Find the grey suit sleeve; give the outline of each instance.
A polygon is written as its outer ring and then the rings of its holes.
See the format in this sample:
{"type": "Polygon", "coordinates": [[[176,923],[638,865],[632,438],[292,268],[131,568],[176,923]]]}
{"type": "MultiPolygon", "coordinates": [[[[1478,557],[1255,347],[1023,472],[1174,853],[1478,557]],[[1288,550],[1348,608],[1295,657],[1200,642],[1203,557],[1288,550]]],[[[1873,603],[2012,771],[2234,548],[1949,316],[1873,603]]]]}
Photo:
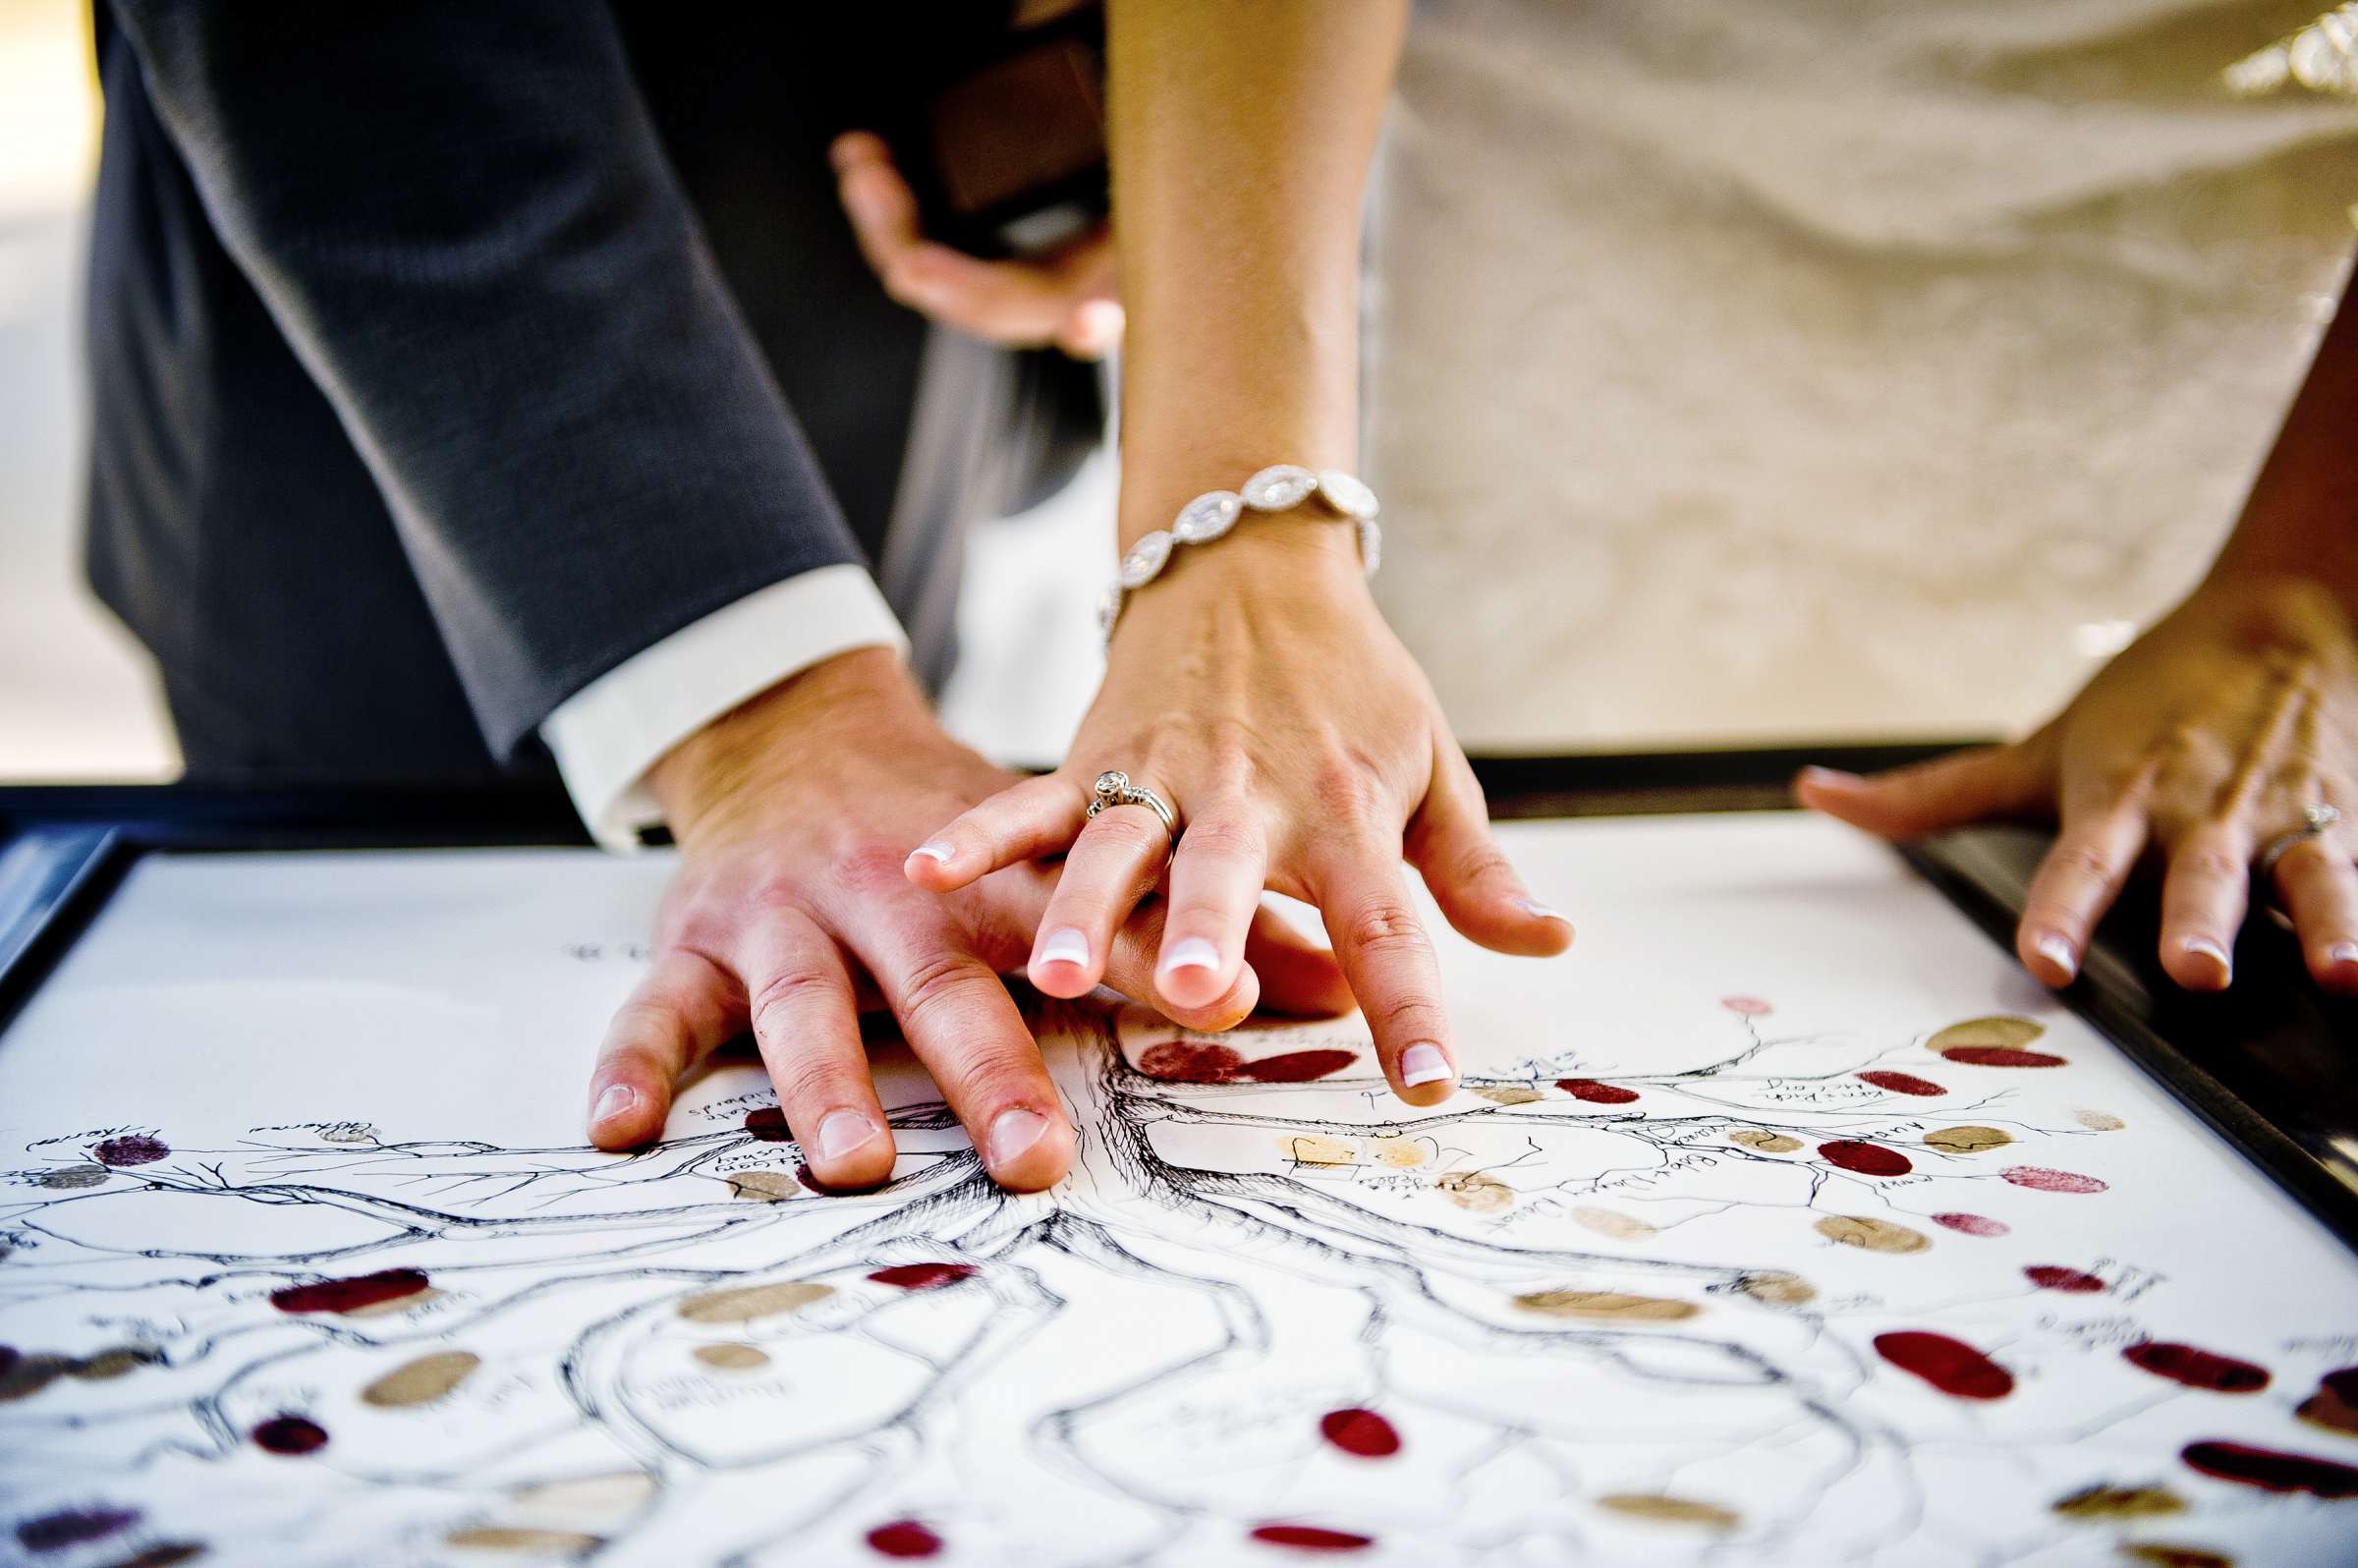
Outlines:
{"type": "MultiPolygon", "coordinates": [[[[460,0],[388,6],[116,0],[150,92],[223,241],[330,402],[383,492],[491,751],[503,757],[572,692],[667,635],[769,583],[860,556],[812,456],[722,285],[637,93],[612,17],[592,0],[460,0]]],[[[779,214],[780,222],[835,220],[826,214],[779,214]]]]}

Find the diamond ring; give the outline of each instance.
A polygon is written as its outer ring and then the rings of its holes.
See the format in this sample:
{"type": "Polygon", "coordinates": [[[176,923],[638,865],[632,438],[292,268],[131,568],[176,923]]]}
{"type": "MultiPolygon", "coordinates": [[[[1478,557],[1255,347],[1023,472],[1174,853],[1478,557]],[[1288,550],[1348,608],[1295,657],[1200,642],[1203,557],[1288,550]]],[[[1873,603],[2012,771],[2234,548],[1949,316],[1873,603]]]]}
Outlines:
{"type": "Polygon", "coordinates": [[[2302,807],[2302,825],[2270,841],[2254,860],[2254,875],[2261,888],[2266,912],[2274,923],[2290,930],[2292,922],[2273,900],[2274,874],[2282,857],[2298,844],[2321,837],[2343,818],[2339,809],[2330,803],[2316,802],[2302,807]]]}
{"type": "Polygon", "coordinates": [[[1093,796],[1086,814],[1093,819],[1102,811],[1119,806],[1139,806],[1150,809],[1162,823],[1174,844],[1179,836],[1178,820],[1173,810],[1151,790],[1133,784],[1126,772],[1109,770],[1098,775],[1093,786],[1093,796]]]}

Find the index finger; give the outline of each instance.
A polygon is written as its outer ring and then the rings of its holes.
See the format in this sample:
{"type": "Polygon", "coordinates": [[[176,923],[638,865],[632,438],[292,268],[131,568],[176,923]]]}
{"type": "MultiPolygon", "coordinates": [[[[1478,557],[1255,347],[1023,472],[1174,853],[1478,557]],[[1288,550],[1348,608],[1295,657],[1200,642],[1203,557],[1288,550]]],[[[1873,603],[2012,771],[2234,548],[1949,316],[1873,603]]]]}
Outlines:
{"type": "Polygon", "coordinates": [[[1456,1071],[1434,949],[1410,899],[1397,850],[1371,846],[1339,853],[1311,886],[1338,962],[1373,1035],[1386,1077],[1402,1099],[1419,1106],[1437,1104],[1454,1091],[1456,1071]]]}

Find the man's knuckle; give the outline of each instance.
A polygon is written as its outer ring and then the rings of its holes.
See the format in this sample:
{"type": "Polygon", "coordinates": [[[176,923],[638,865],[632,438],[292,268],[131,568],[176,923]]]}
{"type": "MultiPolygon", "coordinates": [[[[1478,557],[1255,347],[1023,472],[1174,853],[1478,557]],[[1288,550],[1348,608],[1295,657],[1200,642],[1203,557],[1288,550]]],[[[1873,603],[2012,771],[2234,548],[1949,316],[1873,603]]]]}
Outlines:
{"type": "Polygon", "coordinates": [[[829,860],[826,869],[827,881],[839,892],[856,897],[870,897],[886,892],[898,892],[905,882],[906,852],[881,842],[862,842],[841,848],[829,860]]]}
{"type": "Polygon", "coordinates": [[[1372,953],[1418,953],[1429,949],[1429,939],[1415,913],[1406,904],[1384,900],[1364,905],[1350,913],[1345,925],[1346,938],[1358,949],[1372,953]]]}
{"type": "Polygon", "coordinates": [[[996,983],[974,959],[959,953],[935,952],[919,959],[901,978],[902,1006],[913,1019],[928,1016],[972,996],[978,982],[996,983]]]}
{"type": "Polygon", "coordinates": [[[812,1005],[820,1004],[840,996],[841,988],[834,980],[820,973],[797,969],[770,976],[755,991],[749,1000],[749,1014],[758,1033],[770,1019],[783,1013],[805,1010],[812,1005]]]}

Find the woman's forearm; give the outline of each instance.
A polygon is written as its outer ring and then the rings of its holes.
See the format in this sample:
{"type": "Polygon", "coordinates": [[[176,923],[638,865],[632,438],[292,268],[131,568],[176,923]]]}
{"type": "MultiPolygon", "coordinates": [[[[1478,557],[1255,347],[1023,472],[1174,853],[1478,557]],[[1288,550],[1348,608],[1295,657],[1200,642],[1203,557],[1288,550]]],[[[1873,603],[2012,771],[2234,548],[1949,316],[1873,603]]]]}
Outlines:
{"type": "Polygon", "coordinates": [[[2282,576],[2306,577],[2331,589],[2353,615],[2358,615],[2358,270],[2353,270],[2336,313],[2248,498],[2240,522],[2211,572],[2214,579],[2282,576]]]}
{"type": "Polygon", "coordinates": [[[1129,332],[1123,369],[1123,544],[1159,526],[1188,498],[1275,462],[1351,467],[1356,463],[1358,272],[1363,193],[1405,25],[1404,0],[1114,0],[1107,5],[1110,140],[1114,209],[1129,332]]]}

